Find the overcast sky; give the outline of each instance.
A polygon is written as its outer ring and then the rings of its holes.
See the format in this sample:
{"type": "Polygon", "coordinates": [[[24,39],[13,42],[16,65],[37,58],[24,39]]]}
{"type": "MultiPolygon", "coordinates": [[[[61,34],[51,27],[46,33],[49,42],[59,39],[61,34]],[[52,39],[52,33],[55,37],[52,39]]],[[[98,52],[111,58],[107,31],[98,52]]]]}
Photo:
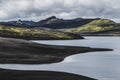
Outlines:
{"type": "Polygon", "coordinates": [[[117,20],[119,20],[120,16],[120,0],[0,0],[0,21],[13,20],[19,19],[26,20],[31,20],[40,21],[38,20],[46,18],[54,15],[60,18],[65,18],[65,19],[81,17],[89,18],[92,17],[107,18],[117,20]]]}

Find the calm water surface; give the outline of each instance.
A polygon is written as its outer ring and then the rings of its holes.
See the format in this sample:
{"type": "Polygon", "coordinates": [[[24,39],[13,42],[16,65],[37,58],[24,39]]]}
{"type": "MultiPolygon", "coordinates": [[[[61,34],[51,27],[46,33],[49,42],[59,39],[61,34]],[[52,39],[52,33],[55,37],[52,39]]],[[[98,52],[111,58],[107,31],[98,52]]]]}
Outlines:
{"type": "Polygon", "coordinates": [[[101,80],[120,80],[120,37],[84,37],[87,39],[81,40],[63,40],[43,41],[33,41],[35,42],[44,44],[57,45],[62,45],[79,46],[85,46],[103,48],[109,48],[114,49],[114,51],[100,52],[92,52],[83,54],[79,54],[67,57],[63,62],[50,64],[38,65],[29,65],[7,64],[2,64],[1,63],[0,68],[10,69],[25,70],[44,70],[57,71],[68,72],[82,75],[94,78],[101,80]]]}

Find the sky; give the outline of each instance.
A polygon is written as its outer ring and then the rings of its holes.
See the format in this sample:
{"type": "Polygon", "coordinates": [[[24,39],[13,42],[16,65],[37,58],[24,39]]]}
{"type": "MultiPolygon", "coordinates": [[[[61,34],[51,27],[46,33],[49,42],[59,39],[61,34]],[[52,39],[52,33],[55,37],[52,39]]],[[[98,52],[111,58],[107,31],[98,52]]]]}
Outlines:
{"type": "Polygon", "coordinates": [[[44,19],[51,16],[55,16],[59,18],[69,19],[76,18],[106,18],[111,19],[117,21],[119,21],[120,17],[120,0],[0,0],[0,21],[5,21],[21,19],[24,20],[31,20],[38,21],[42,19],[44,19]]]}

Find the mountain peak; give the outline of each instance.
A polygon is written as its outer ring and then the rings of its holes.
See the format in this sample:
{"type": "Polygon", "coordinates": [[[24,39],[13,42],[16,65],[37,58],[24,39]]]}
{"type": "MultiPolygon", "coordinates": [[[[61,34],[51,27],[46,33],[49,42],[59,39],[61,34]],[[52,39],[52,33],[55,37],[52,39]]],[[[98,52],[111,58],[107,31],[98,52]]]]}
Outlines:
{"type": "Polygon", "coordinates": [[[22,20],[20,19],[15,22],[18,24],[22,24],[22,20]]]}
{"type": "Polygon", "coordinates": [[[57,19],[56,16],[50,16],[52,17],[49,17],[45,20],[57,19]]]}

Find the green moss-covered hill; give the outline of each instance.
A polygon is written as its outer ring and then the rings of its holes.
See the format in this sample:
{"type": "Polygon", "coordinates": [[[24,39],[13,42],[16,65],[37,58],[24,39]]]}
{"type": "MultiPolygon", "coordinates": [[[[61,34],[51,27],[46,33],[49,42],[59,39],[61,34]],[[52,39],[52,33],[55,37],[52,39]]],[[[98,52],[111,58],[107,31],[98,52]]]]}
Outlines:
{"type": "Polygon", "coordinates": [[[50,30],[40,29],[36,29],[28,28],[20,27],[22,28],[18,27],[14,27],[8,26],[0,25],[0,36],[3,37],[19,38],[24,39],[30,39],[28,40],[37,39],[45,40],[52,39],[50,40],[55,39],[80,39],[84,38],[79,35],[77,34],[68,33],[57,31],[50,30]]]}
{"type": "Polygon", "coordinates": [[[65,32],[79,33],[85,33],[98,32],[111,30],[116,29],[120,29],[120,24],[118,24],[111,20],[107,19],[98,19],[94,20],[84,25],[80,26],[79,26],[75,28],[66,29],[65,32]]]}
{"type": "Polygon", "coordinates": [[[94,18],[85,19],[85,18],[68,19],[61,19],[57,18],[54,16],[48,18],[47,19],[41,20],[37,22],[31,21],[18,20],[18,21],[1,22],[0,23],[0,36],[11,37],[26,39],[46,39],[75,39],[82,38],[79,34],[95,34],[97,33],[102,34],[100,33],[109,34],[116,34],[117,32],[117,35],[120,34],[120,23],[116,23],[113,21],[108,19],[94,18]],[[62,31],[64,32],[61,32],[62,31]]]}

